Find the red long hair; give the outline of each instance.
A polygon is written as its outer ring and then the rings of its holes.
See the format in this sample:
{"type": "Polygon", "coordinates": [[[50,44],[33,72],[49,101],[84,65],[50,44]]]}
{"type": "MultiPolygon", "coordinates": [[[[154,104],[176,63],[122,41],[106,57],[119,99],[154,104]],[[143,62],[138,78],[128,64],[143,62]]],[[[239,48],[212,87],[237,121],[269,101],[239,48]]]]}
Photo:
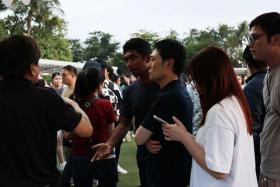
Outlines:
{"type": "Polygon", "coordinates": [[[193,57],[188,68],[188,72],[191,76],[191,78],[197,86],[200,97],[201,104],[203,115],[201,126],[205,123],[206,114],[212,106],[218,103],[225,98],[234,95],[238,100],[240,104],[244,114],[246,120],[247,130],[249,134],[252,134],[253,129],[252,126],[252,120],[250,111],[249,106],[246,99],[244,94],[237,80],[234,70],[226,53],[220,49],[216,47],[209,47],[204,49],[197,54],[193,57]]]}

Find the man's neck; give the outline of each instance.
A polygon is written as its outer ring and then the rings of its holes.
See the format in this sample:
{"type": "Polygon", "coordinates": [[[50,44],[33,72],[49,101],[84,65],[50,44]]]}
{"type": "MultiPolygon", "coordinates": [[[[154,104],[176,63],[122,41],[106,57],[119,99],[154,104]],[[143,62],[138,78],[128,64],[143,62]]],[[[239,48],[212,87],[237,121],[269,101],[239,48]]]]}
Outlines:
{"type": "Polygon", "coordinates": [[[158,83],[160,87],[160,89],[163,89],[166,85],[175,80],[178,80],[178,76],[173,74],[173,75],[168,76],[156,83],[158,83]]]}
{"type": "Polygon", "coordinates": [[[70,87],[74,87],[75,85],[76,79],[75,79],[72,81],[71,82],[68,86],[70,87]]]}
{"type": "Polygon", "coordinates": [[[148,72],[144,73],[143,75],[139,76],[139,79],[145,84],[147,84],[151,82],[151,80],[150,80],[148,72]]]}
{"type": "Polygon", "coordinates": [[[28,74],[27,74],[23,77],[26,79],[32,82],[32,84],[35,84],[36,83],[38,79],[35,78],[35,77],[28,74]]]}
{"type": "Polygon", "coordinates": [[[280,50],[278,53],[272,56],[271,57],[270,59],[266,61],[266,62],[270,69],[274,69],[272,68],[276,67],[280,65],[280,50]]]}

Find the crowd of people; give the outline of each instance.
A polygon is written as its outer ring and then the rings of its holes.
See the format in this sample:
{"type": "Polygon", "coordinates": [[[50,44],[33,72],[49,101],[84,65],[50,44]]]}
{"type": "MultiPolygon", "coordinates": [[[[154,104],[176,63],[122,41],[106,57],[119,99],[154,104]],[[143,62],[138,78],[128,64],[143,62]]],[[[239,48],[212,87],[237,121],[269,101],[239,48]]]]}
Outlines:
{"type": "Polygon", "coordinates": [[[129,39],[123,46],[123,58],[130,73],[117,75],[108,63],[102,59],[98,59],[87,61],[80,73],[72,66],[64,66],[61,71],[53,73],[49,85],[44,81],[39,81],[40,69],[38,62],[41,55],[39,47],[33,38],[23,35],[15,35],[0,41],[0,123],[2,128],[0,132],[0,142],[2,161],[0,165],[0,186],[57,187],[69,187],[72,183],[78,187],[92,187],[93,183],[101,187],[116,187],[118,183],[118,173],[128,173],[118,163],[122,142],[128,131],[135,128],[135,141],[137,145],[136,161],[139,171],[140,187],[276,187],[280,185],[280,15],[276,12],[270,12],[258,16],[249,23],[250,33],[249,42],[244,51],[243,58],[251,73],[243,84],[241,77],[236,75],[228,55],[222,49],[210,46],[197,53],[186,66],[186,49],[180,42],[172,39],[164,39],[156,42],[152,48],[148,42],[140,38],[129,39]],[[135,80],[128,77],[134,76],[135,80]]]}

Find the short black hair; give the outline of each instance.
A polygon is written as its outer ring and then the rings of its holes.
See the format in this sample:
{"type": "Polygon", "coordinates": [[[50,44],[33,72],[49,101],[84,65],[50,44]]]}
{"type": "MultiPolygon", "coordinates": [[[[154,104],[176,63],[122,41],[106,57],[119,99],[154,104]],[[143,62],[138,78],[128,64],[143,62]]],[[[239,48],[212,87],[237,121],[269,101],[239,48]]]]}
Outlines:
{"type": "Polygon", "coordinates": [[[155,43],[155,47],[154,47],[159,53],[163,61],[169,59],[174,59],[173,72],[179,76],[182,72],[186,61],[186,52],[185,48],[181,43],[176,40],[170,39],[165,39],[155,43]]]}
{"type": "Polygon", "coordinates": [[[123,47],[123,51],[124,55],[128,50],[134,50],[138,53],[142,55],[142,57],[149,56],[151,53],[151,47],[149,43],[145,40],[141,38],[132,38],[126,42],[123,47]]]}
{"type": "Polygon", "coordinates": [[[77,75],[77,69],[73,66],[71,65],[67,65],[62,68],[63,69],[73,73],[76,77],[77,75]]]}
{"type": "Polygon", "coordinates": [[[265,69],[267,66],[267,64],[263,61],[256,60],[254,59],[252,54],[251,53],[249,45],[248,47],[247,45],[243,53],[243,58],[248,66],[250,67],[248,68],[253,68],[257,70],[265,69]]]}
{"type": "Polygon", "coordinates": [[[261,28],[267,35],[270,42],[271,37],[276,34],[280,34],[280,14],[277,12],[268,12],[270,13],[265,13],[256,17],[254,20],[253,19],[249,25],[251,31],[252,27],[256,25],[261,27],[261,28]]]}
{"type": "Polygon", "coordinates": [[[14,77],[24,77],[28,71],[30,67],[31,64],[38,64],[41,56],[41,52],[36,42],[32,37],[23,35],[14,35],[10,37],[5,39],[0,42],[0,73],[3,77],[4,78],[13,76],[14,77]]]}

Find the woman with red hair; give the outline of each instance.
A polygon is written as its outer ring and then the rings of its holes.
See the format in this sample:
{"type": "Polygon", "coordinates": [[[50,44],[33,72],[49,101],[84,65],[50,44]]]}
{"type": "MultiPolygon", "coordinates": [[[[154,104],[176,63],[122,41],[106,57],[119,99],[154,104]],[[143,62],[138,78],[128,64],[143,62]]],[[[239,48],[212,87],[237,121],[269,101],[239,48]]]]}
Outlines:
{"type": "Polygon", "coordinates": [[[252,121],[250,111],[245,97],[237,79],[227,54],[220,49],[215,47],[208,47],[193,57],[188,70],[195,85],[199,93],[203,116],[203,120],[195,138],[186,130],[184,125],[175,117],[173,117],[175,124],[165,125],[163,127],[164,134],[167,140],[180,141],[186,148],[193,157],[191,180],[191,187],[214,187],[223,186],[232,187],[241,186],[252,187],[257,186],[256,174],[255,173],[254,148],[252,133],[252,121]]]}

